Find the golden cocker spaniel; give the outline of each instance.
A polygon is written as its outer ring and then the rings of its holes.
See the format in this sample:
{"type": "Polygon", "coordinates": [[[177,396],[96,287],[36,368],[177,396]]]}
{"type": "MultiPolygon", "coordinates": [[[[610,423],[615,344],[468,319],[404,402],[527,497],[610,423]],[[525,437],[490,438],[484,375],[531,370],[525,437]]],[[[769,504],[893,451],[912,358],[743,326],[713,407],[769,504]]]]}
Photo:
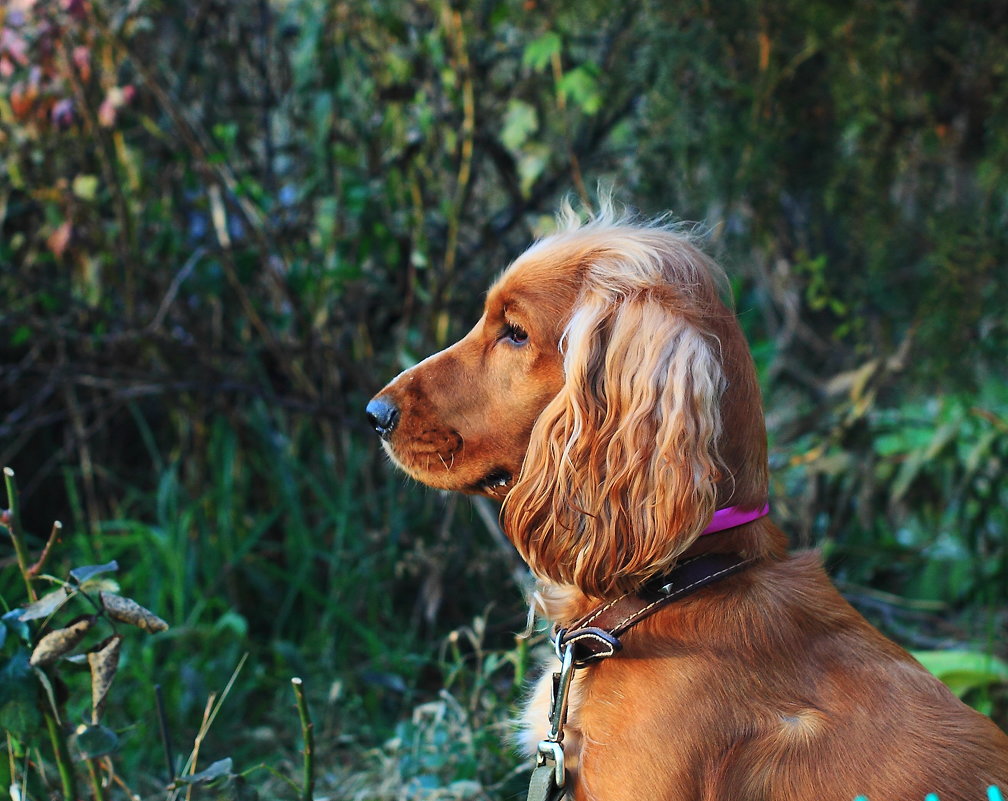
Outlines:
{"type": "MultiPolygon", "coordinates": [[[[768,488],[767,442],[756,373],[742,331],[722,298],[724,275],[687,234],[672,225],[621,218],[609,209],[584,223],[567,213],[558,232],[532,245],[491,287],[480,320],[462,340],[398,375],[368,404],[368,414],[392,460],[409,475],[432,487],[481,494],[503,501],[502,527],[539,580],[546,613],[561,630],[622,598],[635,599],[691,561],[708,554],[737,556],[743,567],[650,614],[620,637],[619,652],[575,671],[566,706],[561,780],[575,801],[756,801],[850,801],[860,793],[872,801],[921,800],[932,791],[944,801],[982,801],[989,784],[1008,788],[1008,737],[987,718],[964,705],[904,650],[887,639],[848,605],[827,578],[815,553],[788,554],[785,536],[765,513],[768,488]],[[717,510],[742,517],[706,535],[717,510]]],[[[524,718],[522,740],[533,754],[548,729],[552,682],[548,671],[533,691],[524,718]]]]}

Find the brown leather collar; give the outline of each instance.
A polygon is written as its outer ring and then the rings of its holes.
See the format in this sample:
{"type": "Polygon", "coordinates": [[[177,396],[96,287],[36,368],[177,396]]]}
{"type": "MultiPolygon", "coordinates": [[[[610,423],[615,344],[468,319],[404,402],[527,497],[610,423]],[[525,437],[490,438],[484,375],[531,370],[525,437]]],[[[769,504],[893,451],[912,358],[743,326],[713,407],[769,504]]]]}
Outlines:
{"type": "Polygon", "coordinates": [[[574,666],[579,667],[612,656],[622,648],[620,637],[637,623],[667,605],[724,578],[740,571],[755,561],[736,554],[711,553],[690,558],[678,564],[671,572],[652,581],[636,594],[626,594],[597,608],[568,627],[556,629],[554,643],[559,657],[569,647],[574,649],[574,666]]]}

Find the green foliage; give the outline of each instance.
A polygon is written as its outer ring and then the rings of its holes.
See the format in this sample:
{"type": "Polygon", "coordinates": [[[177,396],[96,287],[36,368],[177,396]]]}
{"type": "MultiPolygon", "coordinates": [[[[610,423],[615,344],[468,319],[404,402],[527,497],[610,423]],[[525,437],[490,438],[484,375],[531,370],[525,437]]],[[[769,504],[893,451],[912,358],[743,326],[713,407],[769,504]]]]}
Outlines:
{"type": "MultiPolygon", "coordinates": [[[[14,736],[20,738],[31,737],[41,726],[42,720],[40,711],[34,700],[38,691],[37,680],[32,671],[29,662],[29,653],[24,647],[20,647],[9,656],[0,671],[3,680],[0,686],[0,725],[14,736]]],[[[13,610],[16,614],[19,610],[13,610]]]]}
{"type": "MultiPolygon", "coordinates": [[[[112,755],[120,745],[117,733],[101,723],[108,695],[118,669],[122,635],[117,624],[122,622],[153,633],[168,628],[165,622],[135,602],[117,594],[118,584],[103,575],[119,569],[115,562],[70,569],[68,582],[40,573],[60,526],[53,527],[53,537],[38,561],[29,566],[25,560],[18,496],[13,471],[4,469],[8,501],[3,530],[16,549],[17,567],[28,596],[23,606],[10,609],[8,598],[0,596],[5,608],[0,646],[0,675],[4,678],[0,692],[0,727],[7,732],[9,755],[22,750],[39,750],[47,730],[65,799],[77,798],[75,768],[70,762],[68,743],[72,743],[78,759],[88,762],[92,777],[96,776],[95,761],[112,755]],[[66,710],[68,689],[62,668],[69,663],[86,665],[90,676],[90,702],[87,720],[70,736],[66,710]],[[61,585],[39,599],[35,591],[36,576],[61,585]],[[96,644],[96,633],[105,628],[112,634],[96,644]],[[84,613],[67,620],[67,610],[75,607],[84,613]],[[95,643],[81,651],[88,641],[95,643]]],[[[10,786],[28,783],[28,770],[20,778],[11,771],[10,786]]],[[[100,797],[99,786],[95,778],[95,796],[100,797]]]]}
{"type": "Polygon", "coordinates": [[[824,540],[842,576],[858,582],[876,583],[881,575],[888,587],[913,598],[967,604],[982,602],[1001,605],[1008,569],[1005,557],[1008,531],[1003,480],[1008,458],[1008,431],[1002,418],[991,411],[1008,403],[1003,386],[987,385],[984,393],[967,398],[939,396],[893,408],[879,402],[866,371],[849,378],[849,395],[839,402],[845,417],[833,418],[834,428],[826,438],[806,435],[786,446],[792,464],[778,474],[782,495],[789,494],[800,503],[819,506],[823,513],[815,522],[815,538],[824,540]],[[835,500],[832,509],[823,505],[823,494],[835,500]],[[855,564],[844,558],[852,555],[859,557],[855,564]]]}
{"type": "Polygon", "coordinates": [[[527,790],[527,770],[514,768],[514,756],[507,744],[509,731],[500,711],[514,703],[522,689],[522,679],[529,664],[529,641],[520,637],[507,650],[487,649],[487,617],[479,615],[470,624],[452,632],[443,641],[440,661],[443,685],[436,697],[415,706],[409,718],[399,721],[391,735],[382,745],[363,754],[359,765],[344,779],[343,790],[352,796],[358,793],[370,799],[480,799],[519,796],[527,790]]]}
{"type": "MultiPolygon", "coordinates": [[[[171,630],[127,643],[105,717],[117,720],[117,765],[152,792],[167,780],[150,715],[153,684],[161,685],[170,740],[195,739],[211,690],[224,686],[246,652],[249,666],[228,690],[235,721],[208,734],[199,768],[234,754],[225,790],[198,783],[193,792],[241,794],[244,781],[279,795],[293,791],[281,766],[297,749],[287,681],[304,674],[330,774],[365,797],[474,797],[507,792],[512,757],[494,744],[527,662],[508,634],[522,624],[520,593],[501,582],[514,557],[493,545],[473,506],[408,485],[387,466],[359,411],[384,380],[471,326],[487,283],[530,239],[546,230],[560,196],[572,192],[590,207],[595,184],[615,183],[617,198],[712,225],[711,246],[725,261],[766,390],[778,521],[805,541],[821,545],[850,598],[888,632],[918,649],[997,649],[1008,592],[1006,345],[1008,194],[1004,12],[986,7],[885,1],[866,11],[826,2],[710,3],[466,3],[305,1],[222,4],[75,0],[63,3],[8,3],[0,11],[0,458],[26,476],[26,531],[45,531],[53,515],[68,521],[51,573],[118,561],[138,603],[172,621],[171,630]],[[438,651],[493,601],[496,626],[438,651]]],[[[33,680],[24,667],[44,619],[4,616],[0,642],[12,688],[33,680]]],[[[38,730],[40,707],[0,688],[0,714],[20,731],[38,730]]],[[[967,697],[1008,721],[1002,684],[967,697]]],[[[0,574],[2,597],[25,598],[18,573],[0,574]]],[[[77,719],[89,719],[79,686],[69,700],[77,719]]],[[[45,543],[26,533],[25,546],[35,559],[45,543]]],[[[86,751],[101,751],[98,733],[85,736],[86,751]]]]}
{"type": "MultiPolygon", "coordinates": [[[[970,698],[971,694],[1001,685],[1008,684],[1008,663],[988,653],[969,651],[948,651],[920,651],[913,653],[916,658],[961,698],[970,698]]],[[[991,703],[976,704],[989,714],[991,710],[991,703]]]]}

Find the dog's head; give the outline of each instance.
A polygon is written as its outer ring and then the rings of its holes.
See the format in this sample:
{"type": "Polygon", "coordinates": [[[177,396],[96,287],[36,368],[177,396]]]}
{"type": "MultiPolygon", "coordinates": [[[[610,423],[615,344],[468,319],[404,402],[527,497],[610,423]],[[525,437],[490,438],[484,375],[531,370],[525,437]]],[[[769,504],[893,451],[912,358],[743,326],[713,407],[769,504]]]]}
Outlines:
{"type": "Polygon", "coordinates": [[[368,414],[392,460],[414,478],[434,487],[488,495],[504,501],[502,527],[539,578],[573,585],[596,598],[631,589],[667,570],[708,524],[716,507],[732,504],[753,507],[763,504],[767,490],[766,440],[758,387],[752,361],[737,322],[720,298],[721,270],[684,234],[662,224],[636,225],[602,216],[583,225],[573,224],[532,246],[491,286],[480,321],[462,340],[399,375],[368,404],[368,414]]]}

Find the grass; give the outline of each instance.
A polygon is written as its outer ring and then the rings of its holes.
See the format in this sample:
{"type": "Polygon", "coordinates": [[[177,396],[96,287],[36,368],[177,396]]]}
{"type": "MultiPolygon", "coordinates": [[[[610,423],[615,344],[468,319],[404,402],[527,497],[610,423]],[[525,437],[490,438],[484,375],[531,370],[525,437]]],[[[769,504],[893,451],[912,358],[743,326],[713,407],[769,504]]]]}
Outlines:
{"type": "MultiPolygon", "coordinates": [[[[192,449],[161,444],[135,409],[132,418],[157,476],[153,486],[123,482],[123,499],[94,532],[80,512],[73,513],[47,570],[60,577],[73,567],[117,560],[121,590],[171,623],[170,630],[127,642],[104,719],[120,738],[114,766],[131,790],[146,798],[163,797],[170,773],[178,773],[198,743],[198,759],[185,770],[208,771],[227,787],[184,786],[175,797],[304,797],[304,723],[298,711],[310,711],[315,745],[312,763],[316,799],[479,799],[521,797],[529,766],[507,746],[508,722],[543,635],[530,642],[514,638],[525,622],[521,598],[510,580],[511,558],[496,546],[470,502],[417,487],[394,472],[363,432],[342,433],[336,449],[321,445],[311,420],[283,417],[263,406],[249,409],[242,422],[220,416],[176,439],[200,444],[192,449]],[[174,758],[169,772],[160,735],[162,721],[174,758]],[[305,706],[299,710],[290,680],[301,678],[305,706]],[[161,687],[163,722],[155,712],[155,687],[161,687]]],[[[66,666],[67,720],[85,721],[90,703],[87,672],[66,666]]],[[[996,715],[1003,711],[1003,684],[985,681],[967,689],[973,702],[996,715]]],[[[9,607],[20,603],[24,592],[13,570],[4,570],[0,590],[9,607]]],[[[873,597],[884,624],[901,610],[893,598],[873,597]]],[[[960,676],[962,665],[945,661],[943,669],[960,676]]],[[[66,474],[68,491],[77,485],[76,476],[66,474]]],[[[909,623],[926,629],[923,617],[909,623]]]]}
{"type": "MultiPolygon", "coordinates": [[[[487,580],[508,570],[474,512],[465,519],[459,503],[405,482],[369,447],[350,441],[339,464],[322,454],[308,424],[300,428],[258,409],[243,428],[221,417],[206,426],[205,457],[196,468],[191,456],[159,451],[152,436],[145,446],[162,469],[154,488],[133,487],[111,517],[90,534],[82,515],[74,515],[48,569],[57,576],[78,565],[118,561],[121,590],[171,623],[170,630],[126,645],[105,718],[121,739],[115,767],[143,797],[159,792],[168,777],[155,706],[155,688],[160,686],[175,772],[195,741],[200,741],[199,769],[230,756],[235,774],[270,797],[297,797],[284,778],[300,780],[302,732],[290,679],[299,676],[315,722],[317,795],[356,786],[351,798],[393,798],[404,787],[417,798],[434,786],[451,788],[447,797],[480,797],[478,788],[506,783],[513,760],[499,740],[502,721],[528,666],[528,648],[512,638],[523,622],[520,596],[487,580]],[[201,732],[210,697],[222,702],[216,724],[201,732]],[[421,575],[423,565],[445,564],[445,573],[421,575]],[[492,626],[485,612],[489,600],[495,601],[492,626]],[[453,514],[451,529],[443,525],[446,512],[453,514]]],[[[89,702],[87,673],[66,671],[68,688],[67,720],[84,720],[89,702]]],[[[1,593],[11,607],[23,593],[5,573],[1,593]]]]}

